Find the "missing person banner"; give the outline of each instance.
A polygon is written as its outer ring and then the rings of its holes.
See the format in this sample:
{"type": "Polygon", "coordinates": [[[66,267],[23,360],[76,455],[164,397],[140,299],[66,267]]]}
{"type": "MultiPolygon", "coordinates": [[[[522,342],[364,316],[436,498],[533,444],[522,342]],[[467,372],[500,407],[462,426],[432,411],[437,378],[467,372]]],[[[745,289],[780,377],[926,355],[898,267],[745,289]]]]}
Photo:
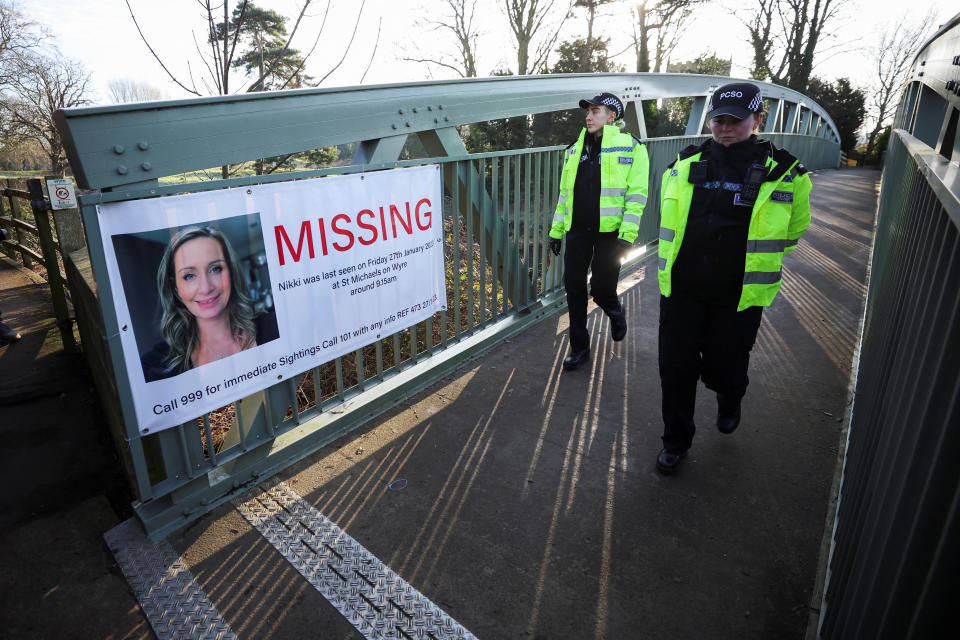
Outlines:
{"type": "Polygon", "coordinates": [[[175,426],[422,321],[445,307],[441,179],[438,165],[354,174],[98,205],[98,218],[125,363],[140,433],[148,433],[175,426]]]}

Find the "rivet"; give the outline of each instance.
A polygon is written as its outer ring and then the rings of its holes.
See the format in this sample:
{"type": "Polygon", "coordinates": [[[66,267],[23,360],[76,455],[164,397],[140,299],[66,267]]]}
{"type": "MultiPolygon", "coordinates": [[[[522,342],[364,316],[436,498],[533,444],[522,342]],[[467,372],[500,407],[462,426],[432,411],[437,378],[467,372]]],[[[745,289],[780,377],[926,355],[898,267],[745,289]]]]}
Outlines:
{"type": "Polygon", "coordinates": [[[125,152],[125,148],[121,145],[118,144],[113,147],[114,154],[120,155],[124,153],[125,152]]]}
{"type": "Polygon", "coordinates": [[[143,171],[150,171],[152,167],[151,163],[147,162],[143,162],[140,166],[143,171]]]}
{"type": "Polygon", "coordinates": [[[116,172],[120,175],[125,175],[128,171],[127,167],[123,165],[121,165],[117,167],[116,172]]]}
{"type": "Polygon", "coordinates": [[[140,141],[138,144],[138,148],[141,150],[146,150],[149,148],[149,144],[145,141],[140,141]]]}

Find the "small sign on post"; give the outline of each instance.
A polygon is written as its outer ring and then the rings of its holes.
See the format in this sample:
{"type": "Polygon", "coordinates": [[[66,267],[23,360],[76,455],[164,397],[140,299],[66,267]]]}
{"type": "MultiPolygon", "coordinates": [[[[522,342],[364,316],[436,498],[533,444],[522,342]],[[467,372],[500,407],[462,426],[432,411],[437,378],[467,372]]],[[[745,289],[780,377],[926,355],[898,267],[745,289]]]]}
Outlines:
{"type": "Polygon", "coordinates": [[[73,209],[77,208],[76,192],[74,182],[69,179],[54,179],[46,181],[52,210],[73,209]]]}

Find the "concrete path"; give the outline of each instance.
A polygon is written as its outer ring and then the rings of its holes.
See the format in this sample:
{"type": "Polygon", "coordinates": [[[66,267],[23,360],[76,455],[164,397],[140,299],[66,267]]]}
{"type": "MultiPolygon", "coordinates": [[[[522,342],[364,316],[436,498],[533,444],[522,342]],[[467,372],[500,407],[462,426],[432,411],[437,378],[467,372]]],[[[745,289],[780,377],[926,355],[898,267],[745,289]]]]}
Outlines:
{"type": "MultiPolygon", "coordinates": [[[[715,400],[701,387],[695,444],[677,476],[663,477],[653,469],[661,431],[656,353],[658,302],[655,265],[648,263],[621,281],[630,329],[624,343],[612,343],[603,313],[592,307],[593,358],[586,369],[562,373],[560,363],[567,349],[565,314],[550,318],[352,434],[288,469],[277,478],[479,639],[803,638],[818,600],[814,592],[843,430],[851,361],[858,334],[879,177],[878,171],[847,169],[814,175],[814,223],[787,261],[782,294],[766,313],[751,365],[751,380],[740,430],[726,437],[714,429],[715,400]]],[[[97,497],[0,528],[1,592],[3,637],[150,637],[151,631],[99,537],[120,518],[97,497]],[[44,563],[53,541],[76,550],[58,571],[44,563]],[[96,622],[90,635],[76,631],[80,614],[96,622]]],[[[361,638],[343,616],[231,505],[223,506],[165,540],[230,628],[240,638],[361,638]]],[[[18,452],[4,438],[3,465],[18,452]]]]}

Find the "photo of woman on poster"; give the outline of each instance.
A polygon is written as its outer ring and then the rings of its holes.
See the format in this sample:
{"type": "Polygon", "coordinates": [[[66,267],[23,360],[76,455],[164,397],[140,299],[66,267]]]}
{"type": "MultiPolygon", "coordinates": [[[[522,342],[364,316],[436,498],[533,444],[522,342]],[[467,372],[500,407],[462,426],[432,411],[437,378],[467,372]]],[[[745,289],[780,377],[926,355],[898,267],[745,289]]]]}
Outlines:
{"type": "Polygon", "coordinates": [[[274,313],[255,316],[253,304],[247,294],[244,276],[238,258],[225,235],[213,226],[192,226],[180,230],[172,236],[162,256],[156,279],[162,311],[160,330],[163,340],[141,357],[146,382],[168,378],[200,366],[217,361],[277,338],[277,325],[274,313]]]}

